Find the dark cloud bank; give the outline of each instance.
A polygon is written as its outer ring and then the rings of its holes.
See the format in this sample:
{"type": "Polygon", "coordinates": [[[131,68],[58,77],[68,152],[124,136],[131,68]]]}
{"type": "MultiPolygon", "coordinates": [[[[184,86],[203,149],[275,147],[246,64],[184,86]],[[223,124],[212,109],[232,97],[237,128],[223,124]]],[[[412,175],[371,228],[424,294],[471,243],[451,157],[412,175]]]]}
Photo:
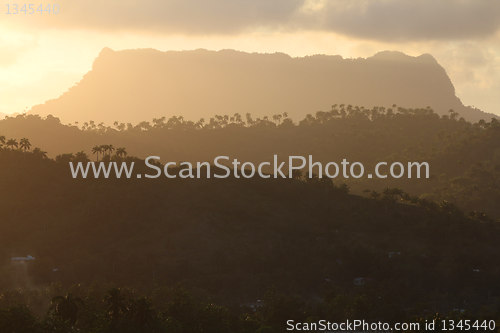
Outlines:
{"type": "Polygon", "coordinates": [[[333,0],[318,1],[312,6],[307,0],[216,0],[212,1],[198,0],[144,0],[140,2],[129,0],[119,1],[76,0],[62,3],[62,13],[52,20],[32,21],[36,24],[55,27],[108,29],[113,30],[147,30],[161,33],[214,34],[232,34],[261,27],[289,30],[318,30],[331,31],[362,38],[385,40],[457,39],[476,37],[486,37],[497,32],[500,25],[500,1],[478,0],[333,0]]]}

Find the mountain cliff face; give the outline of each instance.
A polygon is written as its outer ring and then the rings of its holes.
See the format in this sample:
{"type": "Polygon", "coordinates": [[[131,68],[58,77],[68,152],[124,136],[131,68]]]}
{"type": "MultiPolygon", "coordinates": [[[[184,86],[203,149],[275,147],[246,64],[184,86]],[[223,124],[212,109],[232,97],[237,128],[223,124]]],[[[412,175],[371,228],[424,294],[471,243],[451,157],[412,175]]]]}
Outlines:
{"type": "Polygon", "coordinates": [[[451,108],[468,120],[475,121],[494,117],[479,110],[464,106],[455,94],[454,88],[444,69],[429,54],[413,57],[397,52],[382,52],[366,59],[344,59],[339,56],[320,55],[296,58],[283,54],[251,54],[229,50],[217,51],[197,50],[193,51],[165,52],[149,49],[114,51],[105,47],[94,62],[92,70],[84,76],[81,81],[58,98],[34,107],[30,112],[42,115],[52,114],[66,121],[83,121],[92,120],[109,124],[115,121],[136,123],[156,117],[181,115],[188,119],[208,118],[217,114],[251,113],[260,116],[286,112],[294,119],[302,119],[306,114],[329,109],[332,104],[345,104],[362,105],[367,107],[376,106],[433,107],[439,114],[446,114],[451,108]]]}

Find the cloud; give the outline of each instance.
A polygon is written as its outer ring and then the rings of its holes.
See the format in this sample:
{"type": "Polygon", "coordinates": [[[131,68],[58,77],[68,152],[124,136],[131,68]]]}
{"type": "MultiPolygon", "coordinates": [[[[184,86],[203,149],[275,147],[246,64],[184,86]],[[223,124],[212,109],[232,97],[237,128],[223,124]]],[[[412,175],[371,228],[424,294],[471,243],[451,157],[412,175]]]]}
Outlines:
{"type": "Polygon", "coordinates": [[[61,14],[49,18],[36,15],[22,23],[48,27],[106,30],[143,30],[162,33],[205,34],[231,34],[263,28],[268,29],[281,29],[291,31],[316,30],[328,31],[366,39],[390,41],[420,40],[461,39],[493,35],[500,27],[500,1],[496,0],[305,0],[154,0],[123,0],[119,1],[87,0],[74,0],[61,3],[61,14]]]}
{"type": "Polygon", "coordinates": [[[49,19],[37,17],[25,24],[34,23],[56,28],[60,26],[89,29],[136,30],[146,30],[156,32],[168,32],[192,34],[231,34],[248,29],[265,26],[278,26],[286,23],[301,6],[304,0],[214,0],[210,1],[202,0],[126,0],[114,1],[92,0],[75,0],[61,3],[61,13],[49,19]]]}
{"type": "Polygon", "coordinates": [[[316,22],[319,28],[327,29],[344,34],[363,38],[390,41],[395,40],[425,40],[448,39],[460,39],[489,36],[494,34],[500,27],[500,1],[476,0],[371,0],[338,0],[336,1],[325,1],[321,10],[315,12],[309,19],[316,22]]]}

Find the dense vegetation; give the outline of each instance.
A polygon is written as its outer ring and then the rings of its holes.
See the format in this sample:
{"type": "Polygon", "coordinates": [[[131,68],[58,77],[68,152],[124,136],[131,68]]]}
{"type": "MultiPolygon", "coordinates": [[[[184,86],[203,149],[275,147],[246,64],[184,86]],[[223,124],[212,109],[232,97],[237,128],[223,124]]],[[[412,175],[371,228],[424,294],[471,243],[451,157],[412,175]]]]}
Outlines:
{"type": "MultiPolygon", "coordinates": [[[[4,258],[0,276],[0,323],[6,332],[20,332],[12,323],[27,324],[26,331],[67,332],[72,325],[84,332],[126,332],[125,327],[133,331],[226,332],[254,332],[269,326],[269,332],[283,332],[284,318],[289,316],[300,319],[325,317],[343,319],[356,315],[377,320],[401,320],[441,313],[482,318],[499,318],[500,290],[497,282],[500,278],[500,224],[480,214],[467,215],[448,202],[438,203],[407,194],[399,189],[387,189],[379,194],[372,192],[366,197],[349,194],[346,186],[319,179],[269,180],[254,179],[200,180],[74,180],[69,175],[67,160],[87,159],[85,153],[60,156],[53,160],[34,149],[17,150],[14,146],[0,150],[0,209],[3,213],[0,228],[0,257],[4,258]],[[124,297],[125,307],[114,316],[106,290],[114,286],[133,288],[137,294],[124,297]],[[72,300],[79,309],[77,318],[56,306],[68,301],[68,292],[83,302],[72,300]],[[180,284],[194,296],[181,296],[161,294],[180,284]],[[32,254],[36,260],[19,264],[10,262],[9,257],[32,254]],[[14,288],[27,291],[8,292],[14,288]]],[[[119,155],[105,144],[104,159],[136,159],[119,155]]]]}
{"type": "Polygon", "coordinates": [[[248,115],[245,121],[238,115],[194,123],[177,117],[127,127],[117,123],[115,128],[84,124],[84,128],[62,125],[54,117],[21,116],[0,121],[0,193],[0,332],[282,332],[286,318],[299,320],[363,318],[370,320],[418,320],[436,315],[479,319],[500,318],[500,226],[498,222],[500,193],[500,124],[495,120],[470,125],[451,111],[450,116],[439,117],[430,110],[363,109],[336,105],[330,112],[319,112],[295,125],[286,115],[254,120],[248,115]],[[331,181],[324,179],[301,177],[293,179],[203,179],[199,180],[143,179],[74,180],[70,175],[68,161],[109,160],[142,162],[137,156],[159,154],[173,160],[206,160],[222,152],[242,159],[258,161],[274,153],[314,155],[317,160],[337,160],[345,157],[370,165],[378,161],[430,161],[432,178],[428,181],[390,180],[331,181]],[[18,263],[9,258],[29,255],[37,259],[18,263]],[[44,143],[59,153],[52,156],[44,143]]]}
{"type": "Polygon", "coordinates": [[[382,192],[385,188],[400,188],[407,192],[439,202],[445,200],[455,203],[466,212],[477,211],[484,212],[495,218],[500,218],[500,174],[500,123],[496,119],[471,124],[452,111],[446,116],[439,116],[430,109],[406,109],[395,106],[388,108],[375,107],[371,109],[346,105],[334,105],[330,111],[321,111],[307,117],[296,124],[285,114],[255,119],[250,115],[216,116],[206,121],[202,119],[196,122],[186,120],[181,117],[160,118],[134,125],[115,122],[114,128],[92,122],[72,125],[62,125],[58,119],[50,116],[44,119],[34,115],[13,117],[0,121],[0,133],[8,137],[29,137],[34,145],[42,147],[54,156],[65,153],[83,151],[91,157],[93,152],[91,148],[106,143],[115,147],[125,147],[131,155],[142,157],[153,155],[161,156],[163,160],[178,161],[199,161],[212,160],[216,155],[226,154],[242,160],[257,162],[270,159],[273,154],[288,155],[312,155],[315,160],[325,162],[342,160],[359,161],[369,168],[379,161],[427,161],[431,165],[431,180],[405,179],[396,180],[352,179],[346,180],[353,193],[361,194],[366,189],[382,192]]]}
{"type": "MultiPolygon", "coordinates": [[[[294,296],[284,296],[269,290],[263,299],[253,303],[236,306],[225,306],[217,305],[204,298],[198,298],[181,288],[164,288],[156,289],[145,296],[129,289],[112,288],[106,291],[94,287],[84,288],[79,285],[72,286],[69,293],[60,295],[61,288],[56,286],[42,290],[23,291],[19,290],[4,293],[0,299],[0,330],[5,333],[62,333],[85,332],[120,333],[261,333],[285,332],[285,323],[292,318],[297,322],[313,322],[323,319],[333,322],[342,322],[349,318],[363,318],[371,322],[385,321],[389,323],[405,321],[423,325],[424,321],[437,321],[436,332],[447,332],[440,327],[443,319],[452,319],[456,321],[474,316],[474,320],[491,322],[491,318],[498,317],[498,311],[483,309],[481,313],[464,312],[460,309],[456,309],[446,314],[426,313],[420,316],[408,316],[394,304],[388,304],[371,291],[355,294],[349,294],[331,290],[322,300],[307,302],[294,296]],[[51,297],[55,292],[57,296],[51,297]]],[[[425,332],[422,328],[411,332],[425,332]]]]}

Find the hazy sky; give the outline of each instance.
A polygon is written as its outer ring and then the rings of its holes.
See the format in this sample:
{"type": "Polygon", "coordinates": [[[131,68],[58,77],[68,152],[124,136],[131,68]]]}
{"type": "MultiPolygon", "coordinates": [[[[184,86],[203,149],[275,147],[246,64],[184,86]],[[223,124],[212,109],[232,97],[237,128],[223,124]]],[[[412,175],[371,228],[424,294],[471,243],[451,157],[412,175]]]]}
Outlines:
{"type": "Polygon", "coordinates": [[[216,50],[228,48],[254,52],[284,52],[294,56],[317,54],[339,54],[345,57],[368,57],[382,50],[399,50],[411,55],[432,54],[447,71],[456,87],[457,93],[465,105],[473,105],[485,111],[500,114],[500,0],[243,0],[122,0],[118,1],[98,0],[59,0],[60,12],[57,16],[44,13],[7,15],[7,2],[0,0],[0,112],[7,113],[21,112],[35,104],[57,97],[74,84],[90,69],[93,61],[103,47],[110,47],[116,50],[130,48],[153,48],[161,50],[177,50],[203,48],[216,50]]]}

